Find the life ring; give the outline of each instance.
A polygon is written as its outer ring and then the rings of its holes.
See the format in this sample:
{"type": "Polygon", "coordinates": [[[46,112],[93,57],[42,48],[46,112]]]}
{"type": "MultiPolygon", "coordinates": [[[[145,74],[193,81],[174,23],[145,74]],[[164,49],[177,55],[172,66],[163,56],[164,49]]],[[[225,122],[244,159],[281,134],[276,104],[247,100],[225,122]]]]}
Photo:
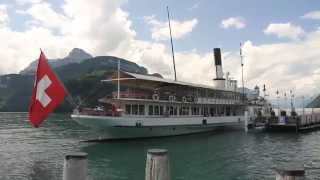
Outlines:
{"type": "Polygon", "coordinates": [[[187,101],[187,99],[184,95],[182,98],[182,102],[186,103],[187,101]]]}
{"type": "Polygon", "coordinates": [[[158,101],[159,99],[159,98],[158,94],[153,94],[152,97],[153,100],[158,101]]]}

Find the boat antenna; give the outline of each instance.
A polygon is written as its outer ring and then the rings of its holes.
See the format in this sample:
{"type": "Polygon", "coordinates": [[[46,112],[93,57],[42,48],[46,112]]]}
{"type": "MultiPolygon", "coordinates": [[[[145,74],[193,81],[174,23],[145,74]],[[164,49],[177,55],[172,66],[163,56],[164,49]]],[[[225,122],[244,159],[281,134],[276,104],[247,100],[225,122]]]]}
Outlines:
{"type": "Polygon", "coordinates": [[[172,34],[170,20],[169,7],[167,6],[168,23],[170,32],[171,47],[172,55],[174,69],[175,81],[177,81],[176,71],[175,62],[174,49],[173,45],[172,34]]]}
{"type": "Polygon", "coordinates": [[[240,41],[240,51],[241,65],[242,79],[242,99],[244,104],[244,99],[245,95],[244,91],[245,91],[244,87],[244,83],[243,68],[244,64],[243,61],[242,48],[242,44],[240,41]]]}

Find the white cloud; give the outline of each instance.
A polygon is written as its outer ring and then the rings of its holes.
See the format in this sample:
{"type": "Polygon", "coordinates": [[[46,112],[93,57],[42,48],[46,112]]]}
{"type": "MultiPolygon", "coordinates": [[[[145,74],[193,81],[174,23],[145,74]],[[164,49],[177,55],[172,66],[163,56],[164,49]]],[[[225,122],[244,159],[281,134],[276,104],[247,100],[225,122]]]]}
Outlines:
{"type": "MultiPolygon", "coordinates": [[[[0,74],[9,73],[17,73],[39,56],[39,48],[42,47],[48,58],[56,58],[65,56],[73,47],[80,47],[94,55],[113,55],[133,61],[148,68],[151,73],[158,72],[169,78],[173,78],[173,71],[170,47],[160,42],[150,42],[137,39],[136,32],[132,29],[129,14],[121,8],[122,2],[111,0],[96,0],[94,4],[86,0],[66,0],[62,7],[62,12],[58,13],[48,4],[49,14],[44,15],[52,18],[52,24],[43,20],[40,13],[32,13],[32,19],[38,25],[31,24],[23,31],[18,32],[11,29],[10,24],[6,23],[4,28],[0,28],[0,60],[0,74]],[[56,33],[57,29],[61,33],[56,33]]],[[[320,91],[314,87],[319,87],[320,75],[320,50],[320,30],[305,35],[302,40],[275,44],[264,44],[256,45],[250,41],[245,42],[243,47],[245,80],[246,85],[251,88],[256,85],[266,84],[271,95],[278,89],[283,90],[293,89],[297,95],[307,93],[312,94],[320,91]]],[[[211,49],[204,53],[200,53],[195,50],[188,52],[176,51],[176,59],[178,80],[211,85],[214,77],[214,69],[211,49]]],[[[225,72],[230,71],[232,76],[240,81],[241,73],[241,67],[238,52],[223,52],[223,66],[225,72]]],[[[25,9],[34,8],[37,3],[25,9]]],[[[167,25],[165,26],[168,33],[167,25]]]]}
{"type": "Polygon", "coordinates": [[[39,3],[43,1],[41,0],[15,0],[15,2],[19,5],[25,5],[39,3]]]}
{"type": "Polygon", "coordinates": [[[242,29],[246,27],[246,20],[242,17],[229,17],[231,18],[224,19],[222,20],[221,25],[222,28],[227,29],[231,28],[242,29]]]}
{"type": "Polygon", "coordinates": [[[37,58],[40,46],[49,58],[56,58],[65,56],[73,47],[80,47],[95,55],[107,55],[105,54],[117,55],[122,54],[118,47],[128,47],[130,43],[134,40],[135,32],[130,28],[131,23],[128,18],[128,14],[120,9],[122,1],[112,1],[96,0],[94,4],[84,0],[65,0],[62,9],[64,11],[59,13],[52,8],[49,3],[37,3],[21,8],[31,15],[31,21],[26,22],[28,25],[26,29],[22,31],[15,31],[6,23],[4,28],[0,29],[0,42],[1,52],[0,58],[7,61],[1,61],[0,68],[0,74],[9,73],[17,73],[25,67],[32,61],[37,58]],[[41,10],[43,7],[45,11],[41,10]]]}
{"type": "Polygon", "coordinates": [[[302,16],[302,18],[310,19],[314,19],[319,20],[320,18],[320,11],[312,11],[310,12],[309,12],[302,16]]]}
{"type": "Polygon", "coordinates": [[[3,4],[0,4],[0,28],[3,28],[7,26],[9,22],[9,17],[7,11],[7,6],[3,4]]]}
{"type": "Polygon", "coordinates": [[[289,23],[273,23],[269,24],[267,28],[264,31],[265,34],[272,34],[276,35],[280,38],[284,38],[283,37],[295,40],[297,40],[304,36],[305,34],[305,33],[302,27],[295,25],[292,24],[288,22],[289,23]]]}
{"type": "Polygon", "coordinates": [[[41,3],[37,3],[32,5],[26,12],[28,14],[32,16],[33,18],[33,20],[37,21],[46,27],[53,28],[60,28],[66,24],[67,22],[67,18],[63,15],[59,14],[54,11],[49,3],[43,2],[41,3]]]}
{"type": "Polygon", "coordinates": [[[301,95],[306,93],[310,94],[314,93],[318,93],[319,89],[315,89],[319,86],[320,75],[319,74],[320,60],[319,62],[320,53],[318,50],[320,47],[320,32],[313,32],[308,35],[304,41],[293,42],[273,44],[255,45],[249,41],[244,44],[245,64],[246,76],[247,82],[251,87],[255,84],[262,84],[266,83],[268,87],[272,87],[271,92],[274,96],[276,89],[289,92],[290,89],[294,90],[296,94],[301,95]]]}
{"type": "MultiPolygon", "coordinates": [[[[147,23],[151,26],[152,38],[156,40],[166,40],[170,37],[168,25],[168,23],[166,20],[165,22],[155,19],[155,16],[149,16],[144,18],[147,23]]],[[[172,34],[173,38],[178,39],[180,39],[184,37],[188,34],[192,32],[192,31],[195,27],[197,25],[198,21],[196,18],[192,18],[194,19],[183,21],[181,21],[171,20],[171,24],[172,34]]]]}

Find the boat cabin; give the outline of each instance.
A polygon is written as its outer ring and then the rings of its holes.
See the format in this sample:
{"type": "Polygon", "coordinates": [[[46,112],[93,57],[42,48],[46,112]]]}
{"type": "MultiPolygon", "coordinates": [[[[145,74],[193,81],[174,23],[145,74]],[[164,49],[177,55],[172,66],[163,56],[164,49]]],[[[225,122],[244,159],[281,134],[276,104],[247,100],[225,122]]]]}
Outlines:
{"type": "Polygon", "coordinates": [[[164,116],[168,117],[173,116],[177,117],[182,116],[236,116],[243,115],[244,111],[244,102],[240,92],[229,90],[214,89],[215,87],[165,79],[158,75],[144,75],[120,71],[119,74],[119,79],[116,72],[111,79],[101,81],[105,83],[111,82],[118,85],[118,90],[104,97],[99,100],[103,105],[105,111],[105,115],[120,116],[149,116],[151,117],[164,116]]]}

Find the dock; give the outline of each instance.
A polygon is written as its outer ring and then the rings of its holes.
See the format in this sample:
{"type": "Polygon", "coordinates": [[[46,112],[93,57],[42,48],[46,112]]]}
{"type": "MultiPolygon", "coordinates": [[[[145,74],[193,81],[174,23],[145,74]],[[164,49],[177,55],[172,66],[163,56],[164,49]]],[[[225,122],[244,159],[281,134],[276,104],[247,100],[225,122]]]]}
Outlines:
{"type": "Polygon", "coordinates": [[[271,117],[265,124],[265,129],[268,131],[290,131],[301,132],[315,130],[320,129],[320,113],[313,113],[311,114],[307,114],[294,116],[278,117],[271,117]]]}

